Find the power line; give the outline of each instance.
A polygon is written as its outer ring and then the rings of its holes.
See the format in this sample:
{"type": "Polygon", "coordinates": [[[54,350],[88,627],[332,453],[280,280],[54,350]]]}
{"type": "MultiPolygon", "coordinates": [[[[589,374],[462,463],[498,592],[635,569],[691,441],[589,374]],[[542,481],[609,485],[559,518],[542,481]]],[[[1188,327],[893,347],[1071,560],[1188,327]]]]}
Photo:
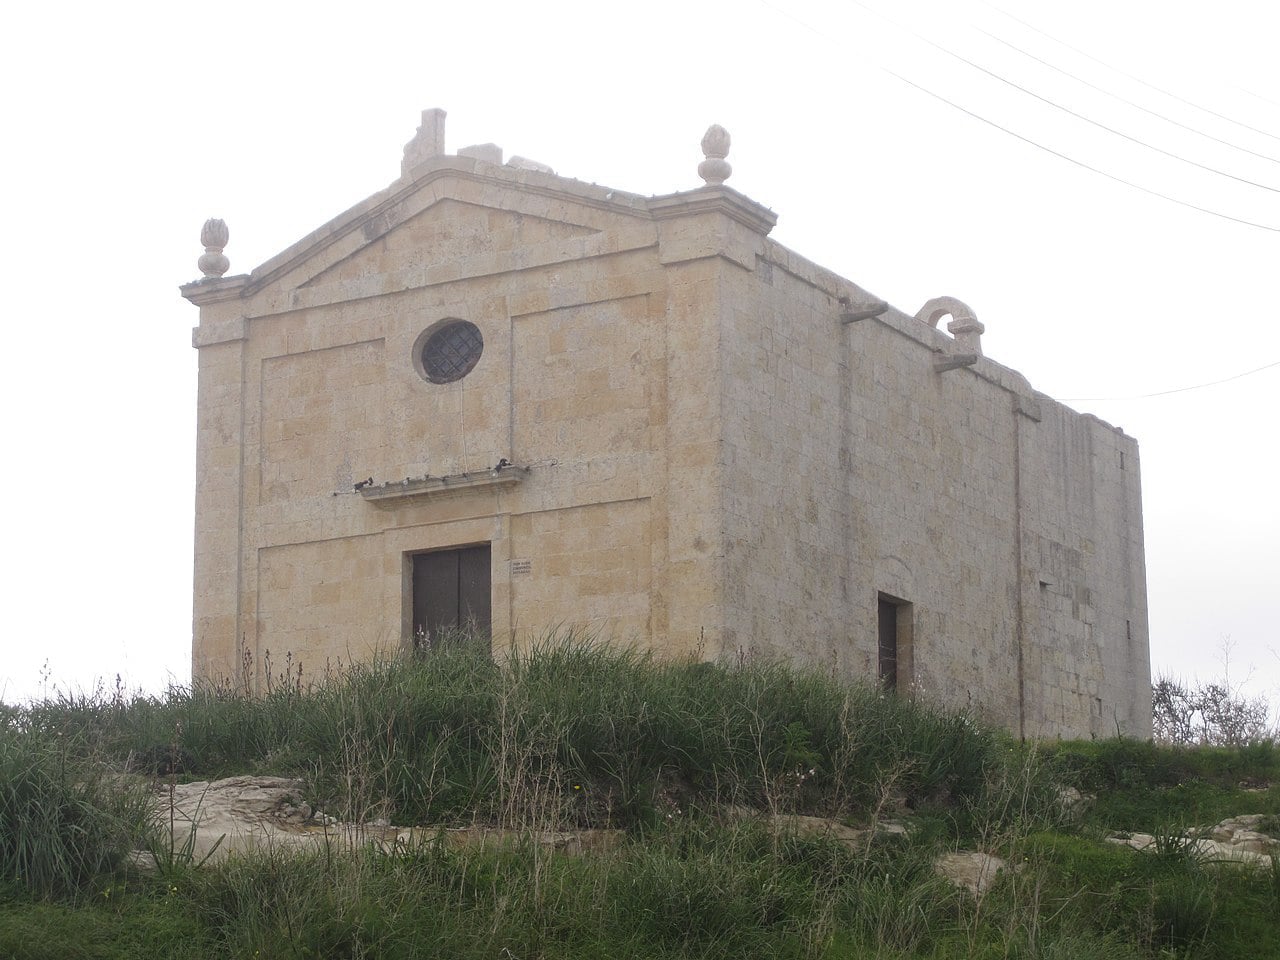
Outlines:
{"type": "Polygon", "coordinates": [[[1254,91],[1241,87],[1237,86],[1236,89],[1265,102],[1276,106],[1280,106],[1280,101],[1277,101],[1262,95],[1254,91]]]}
{"type": "Polygon", "coordinates": [[[952,107],[1021,141],[1085,169],[1148,194],[1190,209],[1196,210],[1222,219],[1279,234],[1280,228],[1247,220],[1184,201],[1109,173],[1022,135],[952,101],[919,84],[904,77],[885,67],[880,68],[902,82],[952,107]]]}
{"type": "MultiPolygon", "coordinates": [[[[1021,141],[1089,171],[1147,194],[1189,209],[1195,210],[1221,219],[1275,233],[1280,233],[1280,228],[1240,218],[1178,199],[1107,172],[1031,139],[952,101],[928,88],[916,83],[876,62],[877,68],[902,82],[977,120],[995,128],[1021,141]]],[[[758,0],[762,5],[774,12],[791,20],[835,46],[830,36],[787,11],[778,8],[767,0],[758,0]]],[[[859,3],[865,9],[871,10],[859,3]]]]}
{"type": "Polygon", "coordinates": [[[1244,87],[1236,87],[1237,90],[1243,93],[1248,93],[1248,95],[1273,106],[1280,106],[1280,100],[1273,100],[1269,97],[1262,96],[1261,93],[1255,90],[1248,90],[1244,87]]]}
{"type": "MultiPolygon", "coordinates": [[[[1124,179],[1092,166],[1028,138],[952,101],[880,64],[876,64],[881,70],[898,80],[956,109],[1021,141],[1106,178],[1175,204],[1233,222],[1280,234],[1280,228],[1238,218],[1175,198],[1124,179]]],[[[1280,359],[1253,369],[1217,380],[1153,393],[1128,397],[1101,397],[1063,398],[1065,402],[1094,402],[1150,399],[1217,386],[1257,374],[1280,366],[1280,359]]],[[[764,0],[760,3],[775,12],[788,18],[828,41],[829,37],[806,22],[764,0]]],[[[877,12],[854,0],[855,4],[873,13],[877,12]]],[[[927,39],[919,37],[930,45],[937,46],[927,39]]]]}
{"type": "MultiPolygon", "coordinates": [[[[1027,51],[999,35],[978,28],[979,32],[1022,55],[1079,83],[1127,105],[1201,137],[1276,164],[1280,164],[1280,160],[1232,142],[1214,136],[1119,95],[1099,85],[1093,83],[1049,61],[1027,51]]],[[[1254,96],[1250,91],[1243,91],[1254,96]]]]}
{"type": "Polygon", "coordinates": [[[1148,394],[1126,397],[1103,397],[1063,398],[1064,402],[1107,401],[1133,400],[1154,398],[1216,386],[1244,378],[1280,366],[1280,359],[1257,368],[1214,381],[1171,389],[1148,394]]]}
{"type": "Polygon", "coordinates": [[[1175,100],[1235,125],[1278,141],[1280,137],[1267,131],[1249,125],[1177,95],[1112,65],[1063,41],[985,0],[981,0],[985,5],[1011,20],[1016,22],[1062,46],[1117,73],[1175,100]]]}
{"type": "Polygon", "coordinates": [[[924,43],[984,74],[1056,109],[1105,131],[1173,159],[1229,179],[1276,193],[1280,193],[1280,188],[1250,180],[1182,156],[1102,123],[1039,94],[957,53],[866,5],[854,0],[855,5],[882,18],[892,25],[908,33],[924,43]]]}

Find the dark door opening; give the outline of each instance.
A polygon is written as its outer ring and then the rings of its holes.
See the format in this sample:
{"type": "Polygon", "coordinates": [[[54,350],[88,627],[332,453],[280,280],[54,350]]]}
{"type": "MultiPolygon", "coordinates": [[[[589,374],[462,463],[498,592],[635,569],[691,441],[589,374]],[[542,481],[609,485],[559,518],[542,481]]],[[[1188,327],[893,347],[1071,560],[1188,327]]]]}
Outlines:
{"type": "Polygon", "coordinates": [[[412,638],[414,647],[429,647],[446,640],[467,636],[487,638],[491,625],[491,602],[490,545],[419,554],[412,556],[412,638]]]}
{"type": "Polygon", "coordinates": [[[911,603],[882,593],[878,595],[878,677],[887,690],[909,692],[913,682],[913,620],[911,603]]]}
{"type": "Polygon", "coordinates": [[[878,674],[881,681],[887,689],[897,690],[898,640],[898,625],[897,620],[898,606],[881,595],[878,600],[878,659],[879,667],[878,674]]]}

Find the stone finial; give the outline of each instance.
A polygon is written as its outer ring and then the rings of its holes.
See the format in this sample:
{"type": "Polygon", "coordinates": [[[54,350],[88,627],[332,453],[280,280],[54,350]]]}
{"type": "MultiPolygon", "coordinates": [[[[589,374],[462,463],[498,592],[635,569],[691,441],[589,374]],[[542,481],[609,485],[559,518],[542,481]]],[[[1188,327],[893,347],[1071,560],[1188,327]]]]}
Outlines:
{"type": "Polygon", "coordinates": [[[716,185],[724,183],[732,173],[732,167],[725,159],[729,151],[731,140],[729,133],[717,123],[708,128],[700,144],[706,158],[698,165],[698,175],[709,185],[716,185]]]}
{"type": "Polygon", "coordinates": [[[225,222],[219,219],[209,219],[203,225],[200,236],[200,241],[206,252],[198,259],[198,266],[206,279],[220,279],[230,267],[229,259],[222,253],[229,240],[229,232],[225,222]]]}
{"type": "Polygon", "coordinates": [[[447,114],[443,109],[432,108],[422,111],[422,121],[413,139],[405,145],[402,163],[402,176],[407,175],[412,169],[429,160],[445,153],[445,121],[447,114]]]}

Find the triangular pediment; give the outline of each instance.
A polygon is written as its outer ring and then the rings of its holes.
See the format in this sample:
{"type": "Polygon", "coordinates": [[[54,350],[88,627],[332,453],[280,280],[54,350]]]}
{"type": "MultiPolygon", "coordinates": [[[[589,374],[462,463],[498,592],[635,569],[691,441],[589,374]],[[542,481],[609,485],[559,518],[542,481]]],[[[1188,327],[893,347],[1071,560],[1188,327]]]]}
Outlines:
{"type": "Polygon", "coordinates": [[[655,248],[663,263],[721,254],[753,270],[758,243],[726,244],[727,234],[711,221],[727,217],[763,238],[777,219],[771,211],[722,185],[649,198],[516,165],[501,165],[475,157],[438,155],[417,166],[389,186],[326,223],[245,275],[204,278],[181,287],[184,296],[202,306],[233,300],[246,301],[246,315],[255,316],[389,294],[437,284],[655,248]],[[700,224],[691,230],[672,222],[686,220],[700,224]]]}
{"type": "Polygon", "coordinates": [[[584,241],[605,244],[605,237],[617,236],[613,249],[630,247],[638,231],[652,233],[652,220],[642,198],[549,174],[511,169],[460,157],[440,157],[332,220],[251,272],[241,296],[265,296],[264,304],[288,302],[288,298],[335,286],[353,288],[378,277],[404,277],[449,264],[465,265],[467,270],[480,268],[485,259],[501,263],[535,260],[541,250],[554,261],[556,253],[584,241]]]}
{"type": "Polygon", "coordinates": [[[446,198],[440,200],[339,261],[327,267],[299,286],[307,286],[359,279],[373,275],[386,275],[435,263],[449,262],[477,256],[503,254],[515,250],[599,232],[588,226],[446,198]]]}

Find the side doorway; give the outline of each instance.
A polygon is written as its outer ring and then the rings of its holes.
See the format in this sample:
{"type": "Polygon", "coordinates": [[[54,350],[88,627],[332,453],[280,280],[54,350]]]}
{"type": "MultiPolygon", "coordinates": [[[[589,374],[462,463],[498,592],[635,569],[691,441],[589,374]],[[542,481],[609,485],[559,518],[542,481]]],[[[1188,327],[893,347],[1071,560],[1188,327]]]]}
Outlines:
{"type": "Polygon", "coordinates": [[[415,648],[429,647],[439,642],[464,635],[487,638],[491,627],[491,546],[485,545],[415,554],[411,557],[412,625],[412,641],[415,648]]]}
{"type": "Polygon", "coordinates": [[[878,643],[878,677],[884,688],[894,692],[908,692],[912,685],[914,644],[912,606],[910,602],[880,592],[877,597],[878,643]]]}

